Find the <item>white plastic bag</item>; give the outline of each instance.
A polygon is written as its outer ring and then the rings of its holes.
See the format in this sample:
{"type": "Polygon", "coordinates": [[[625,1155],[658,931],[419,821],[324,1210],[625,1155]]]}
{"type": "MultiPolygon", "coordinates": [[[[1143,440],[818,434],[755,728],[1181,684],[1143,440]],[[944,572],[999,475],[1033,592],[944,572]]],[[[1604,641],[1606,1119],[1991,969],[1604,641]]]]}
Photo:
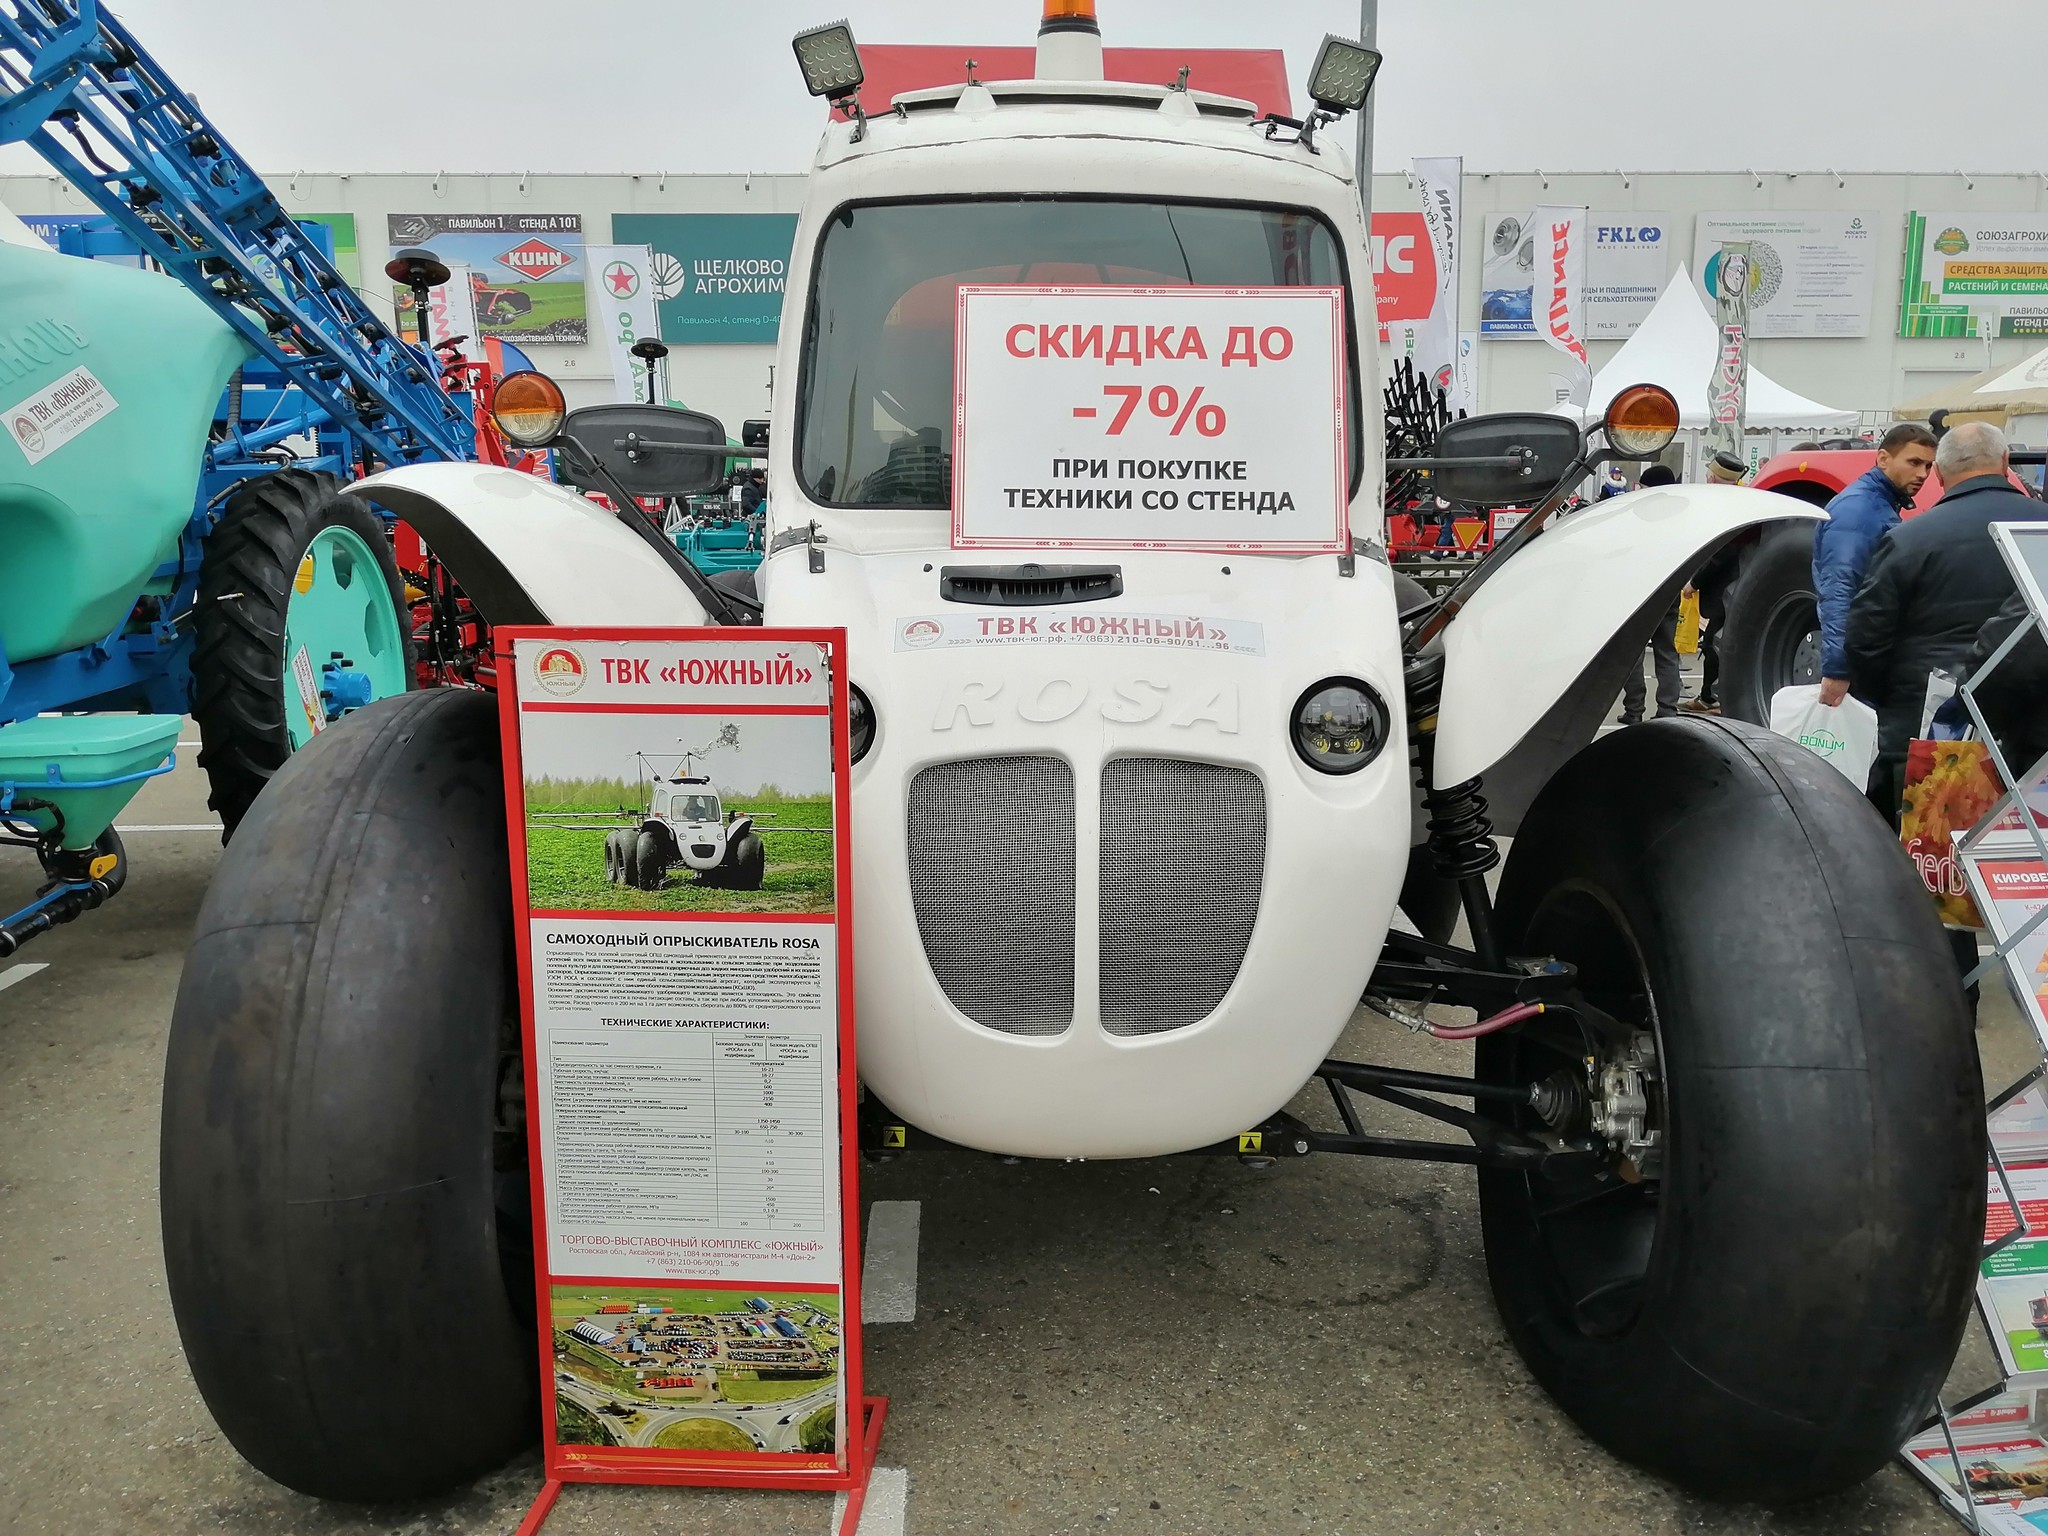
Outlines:
{"type": "Polygon", "coordinates": [[[1801,744],[1836,767],[1861,791],[1866,789],[1878,746],[1878,718],[1874,708],[1851,696],[1832,709],[1820,703],[1820,685],[1796,685],[1779,690],[1771,700],[1771,731],[1801,744]]]}

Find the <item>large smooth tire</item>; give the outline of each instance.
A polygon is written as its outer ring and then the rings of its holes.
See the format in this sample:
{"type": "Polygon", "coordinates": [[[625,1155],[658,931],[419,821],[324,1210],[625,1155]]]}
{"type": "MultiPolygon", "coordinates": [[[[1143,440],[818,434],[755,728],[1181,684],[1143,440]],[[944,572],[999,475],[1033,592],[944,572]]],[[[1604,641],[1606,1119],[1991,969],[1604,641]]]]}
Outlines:
{"type": "Polygon", "coordinates": [[[666,831],[658,826],[647,826],[632,839],[627,851],[626,884],[643,891],[658,891],[664,887],[668,868],[673,859],[673,845],[666,831]]]}
{"type": "Polygon", "coordinates": [[[1802,521],[1767,527],[1759,543],[1745,554],[1737,579],[1727,589],[1724,632],[1720,644],[1719,700],[1724,716],[1767,726],[1772,698],[1781,688],[1820,681],[1817,600],[1812,574],[1814,523],[1802,521]]]}
{"type": "Polygon", "coordinates": [[[523,1138],[498,1113],[517,1047],[517,1001],[496,703],[490,695],[450,689],[383,700],[344,720],[287,763],[228,848],[201,909],[174,1010],[166,1065],[161,1144],[162,1227],[169,1291],[187,1361],[211,1413],[235,1448],[267,1476],[311,1496],[365,1502],[421,1498],[464,1486],[516,1455],[537,1436],[537,1348],[531,1320],[530,1236],[521,1232],[523,1138]]]}
{"type": "Polygon", "coordinates": [[[725,884],[732,889],[746,891],[757,891],[761,889],[765,878],[765,849],[763,839],[750,830],[740,838],[727,863],[725,884]]]}
{"type": "MultiPolygon", "coordinates": [[[[1516,837],[1499,893],[1499,929],[1515,955],[1552,955],[1577,965],[1589,1001],[1656,1036],[1662,1068],[1651,1115],[1664,1140],[1662,1178],[1646,1183],[1482,1171],[1480,1209],[1491,1284],[1508,1332],[1539,1382],[1589,1434],[1619,1455],[1708,1497],[1782,1505],[1847,1489],[1881,1468],[1931,1408],[1958,1346],[1975,1279],[1985,1202],[1985,1121],[1973,1033],[1949,947],[1913,868],[1846,779],[1800,747],[1747,725],[1688,718],[1611,734],[1572,759],[1540,794],[1516,837]]],[[[1483,1040],[1476,1065],[1483,1080],[1522,1083],[1577,1069],[1568,1030],[1554,1049],[1515,1031],[1483,1040]]]]}
{"type": "Polygon", "coordinates": [[[311,735],[292,669],[293,654],[305,644],[315,676],[336,648],[373,681],[373,698],[404,692],[414,684],[411,617],[384,525],[364,501],[342,494],[339,480],[324,473],[282,469],[250,479],[230,495],[219,525],[205,543],[195,624],[193,714],[201,733],[200,765],[209,775],[211,805],[221,816],[226,841],[285,759],[311,735]],[[330,589],[326,544],[343,550],[344,590],[330,589]],[[318,593],[294,590],[317,544],[318,593]],[[324,602],[330,609],[294,619],[295,598],[302,609],[324,602]]]}

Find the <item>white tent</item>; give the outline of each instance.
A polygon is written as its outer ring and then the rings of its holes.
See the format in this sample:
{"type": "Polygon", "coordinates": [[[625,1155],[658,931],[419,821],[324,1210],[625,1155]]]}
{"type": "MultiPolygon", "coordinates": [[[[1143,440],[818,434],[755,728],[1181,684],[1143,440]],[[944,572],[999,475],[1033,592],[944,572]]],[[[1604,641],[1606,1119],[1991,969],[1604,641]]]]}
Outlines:
{"type": "MultiPolygon", "coordinates": [[[[1602,415],[1613,398],[1631,385],[1647,383],[1659,384],[1671,392],[1680,404],[1683,428],[1705,428],[1709,423],[1709,388],[1719,350],[1718,328],[1683,264],[1650,313],[1611,361],[1599,370],[1592,383],[1588,409],[1584,414],[1568,404],[1556,407],[1556,413],[1592,420],[1602,415]]],[[[1752,362],[1748,373],[1745,425],[1750,429],[1854,427],[1860,420],[1856,412],[1835,410],[1797,394],[1763,375],[1752,362]]]]}

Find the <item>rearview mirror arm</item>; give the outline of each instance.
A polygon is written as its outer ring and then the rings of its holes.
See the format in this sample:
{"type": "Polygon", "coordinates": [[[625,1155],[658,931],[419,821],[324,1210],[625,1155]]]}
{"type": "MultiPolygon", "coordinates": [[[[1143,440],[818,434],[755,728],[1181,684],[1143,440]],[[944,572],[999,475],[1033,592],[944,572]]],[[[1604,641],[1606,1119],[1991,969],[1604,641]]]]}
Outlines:
{"type": "Polygon", "coordinates": [[[1412,659],[1452,622],[1486,581],[1513,555],[1537,537],[1567,499],[1570,489],[1612,455],[1593,449],[1593,438],[1600,428],[1597,423],[1588,430],[1577,458],[1538,506],[1503,540],[1496,544],[1473,571],[1426,612],[1404,639],[1404,656],[1412,659]]]}
{"type": "Polygon", "coordinates": [[[748,604],[742,595],[715,586],[642,515],[634,498],[618,482],[611,472],[572,437],[564,436],[555,444],[569,457],[572,470],[580,479],[586,472],[602,480],[604,492],[613,502],[615,516],[630,530],[653,547],[717,624],[737,626],[761,623],[762,607],[748,604]]]}

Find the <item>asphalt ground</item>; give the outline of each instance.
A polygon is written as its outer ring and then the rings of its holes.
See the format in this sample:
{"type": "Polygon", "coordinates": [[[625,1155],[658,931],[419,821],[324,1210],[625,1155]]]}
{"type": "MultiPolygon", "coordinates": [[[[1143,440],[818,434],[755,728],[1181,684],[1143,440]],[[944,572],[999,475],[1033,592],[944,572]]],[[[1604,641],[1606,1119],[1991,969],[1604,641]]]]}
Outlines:
{"type": "MultiPolygon", "coordinates": [[[[892,1400],[868,1536],[962,1532],[1416,1533],[1656,1533],[1938,1533],[1956,1529],[1918,1482],[1894,1467],[1845,1497],[1787,1514],[1708,1505],[1618,1463],[1578,1433],[1533,1384],[1503,1336],[1486,1287],[1471,1173],[1460,1168],[1324,1157],[1256,1171],[1229,1158],[1050,1166],[949,1154],[914,1156],[864,1170],[863,1199],[918,1203],[915,1319],[867,1330],[868,1387],[892,1400]]],[[[185,940],[219,848],[207,832],[134,832],[131,886],[116,902],[0,963],[44,965],[0,991],[0,1532],[15,1533],[511,1533],[541,1481],[533,1453],[465,1492],[424,1506],[371,1510],[317,1504],[271,1483],[243,1462],[215,1429],[185,1369],[165,1294],[155,1212],[158,1076],[185,940]]],[[[571,1488],[546,1527],[557,1536],[823,1535],[833,1524],[825,1496],[571,1488]]],[[[1470,1055],[1361,1014],[1342,1046],[1356,1058],[1461,1072],[1470,1055]]],[[[1987,1082],[2003,1085],[2031,1063],[2031,1045],[2009,998],[1988,987],[1982,1036],[1987,1082]]],[[[123,824],[186,826],[211,821],[194,768],[147,785],[123,824]]],[[[1990,1382],[1991,1361],[1973,1326],[1953,1392],[1990,1382]]],[[[0,858],[0,911],[32,887],[24,858],[0,858]]]]}

